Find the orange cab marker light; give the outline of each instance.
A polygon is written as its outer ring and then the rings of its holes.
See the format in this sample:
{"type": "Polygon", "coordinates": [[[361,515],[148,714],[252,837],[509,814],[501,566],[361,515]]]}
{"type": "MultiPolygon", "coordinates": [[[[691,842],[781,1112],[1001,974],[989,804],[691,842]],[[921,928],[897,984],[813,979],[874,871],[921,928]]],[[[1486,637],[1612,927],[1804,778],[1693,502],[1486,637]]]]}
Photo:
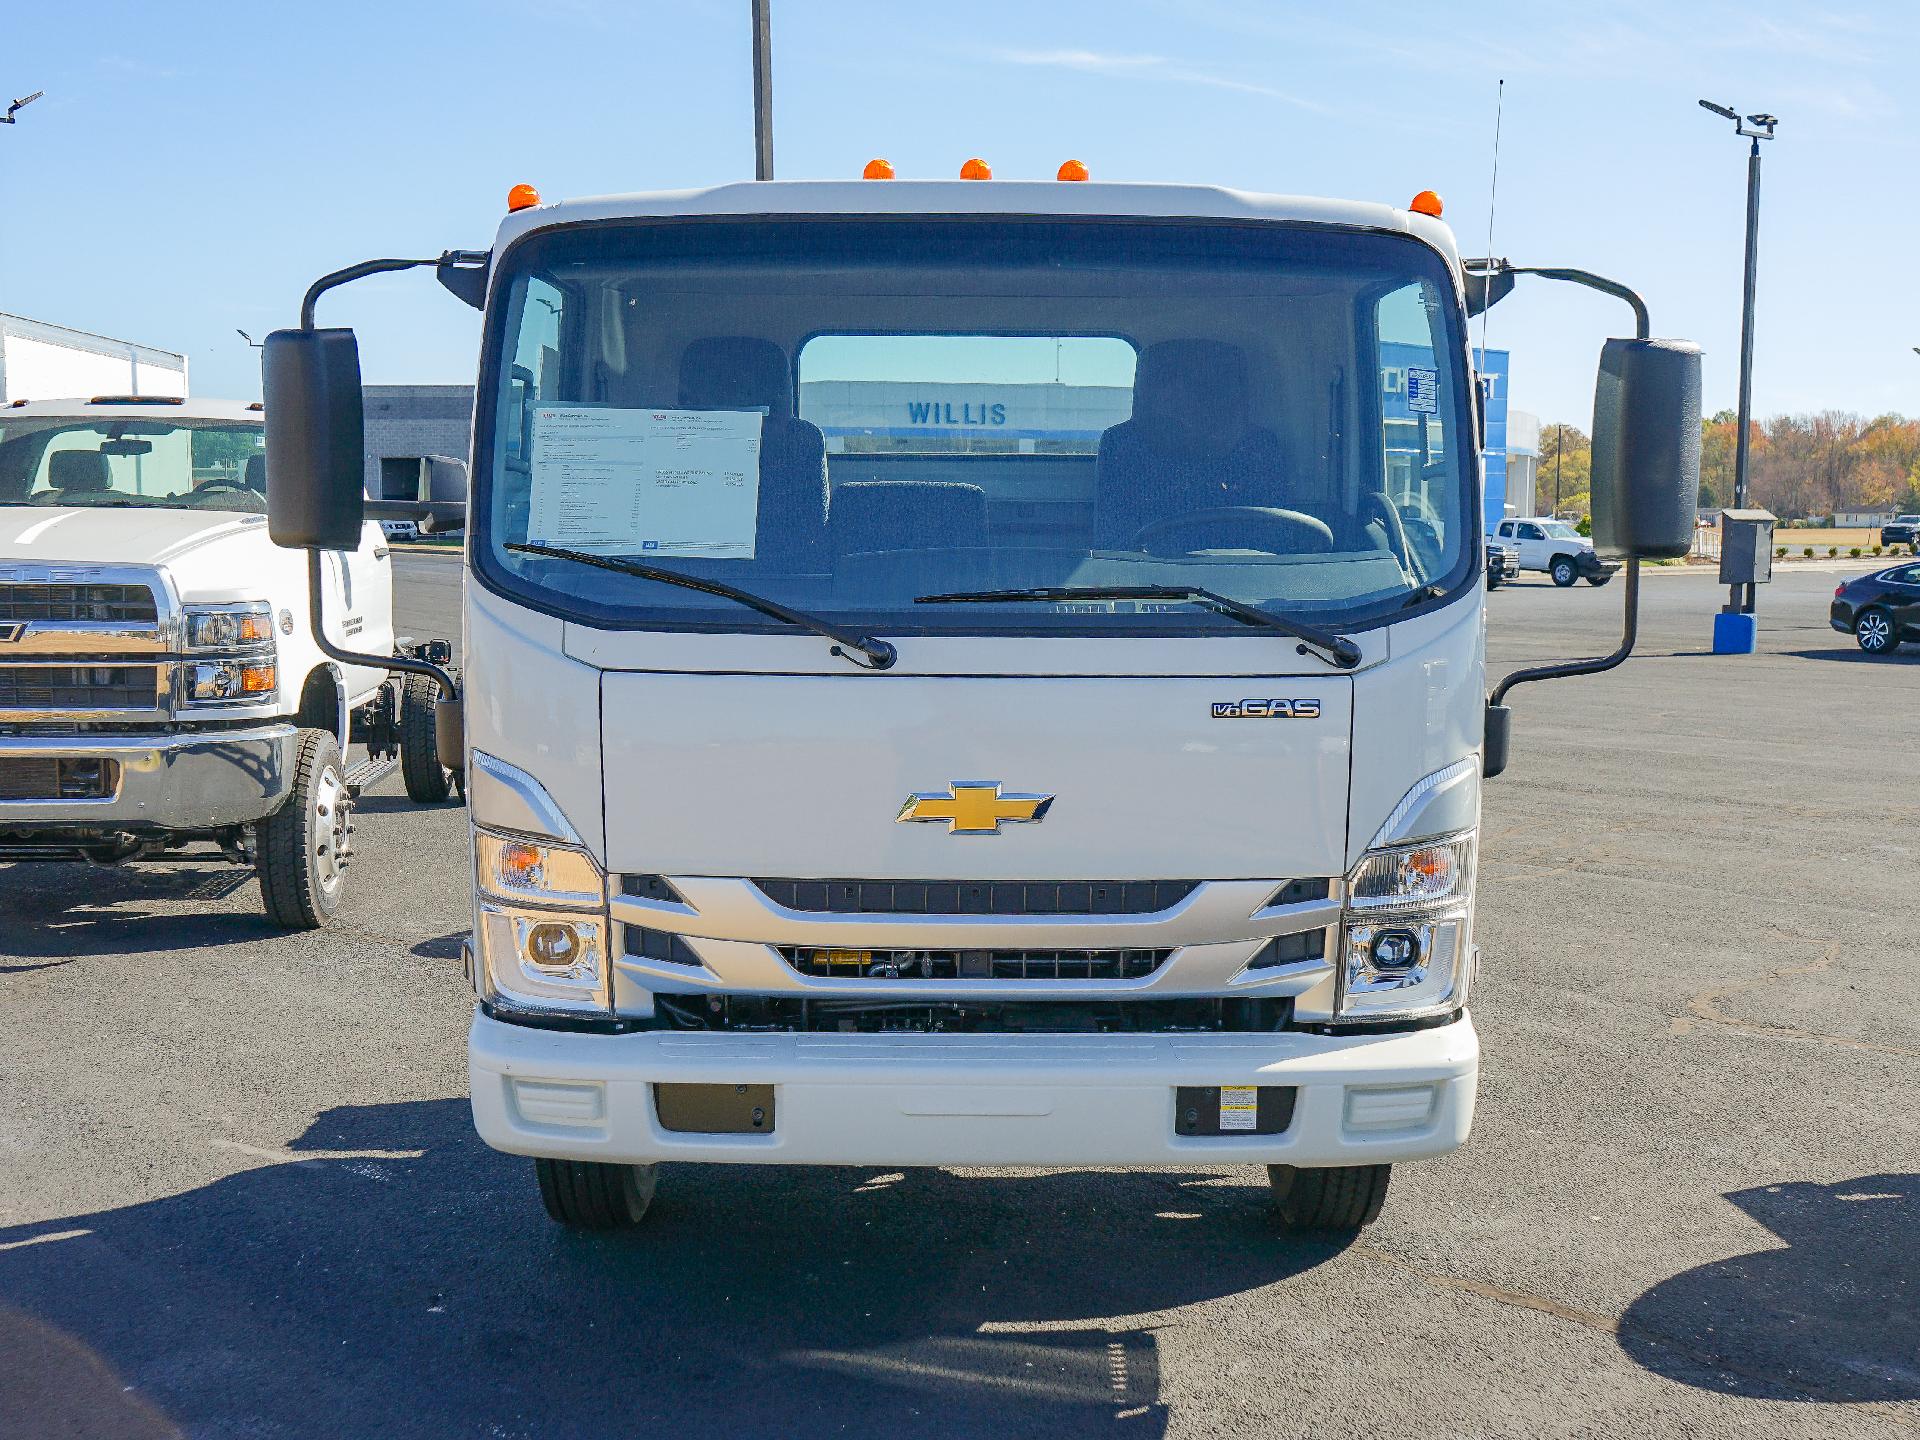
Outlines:
{"type": "Polygon", "coordinates": [[[521,183],[513,186],[508,193],[507,208],[510,213],[537,206],[542,202],[537,188],[529,184],[521,183]]]}
{"type": "Polygon", "coordinates": [[[992,176],[991,167],[983,160],[976,157],[967,160],[960,169],[960,177],[964,180],[990,180],[992,176]]]}
{"type": "Polygon", "coordinates": [[[895,170],[891,163],[883,158],[875,158],[866,163],[861,177],[868,180],[890,180],[895,178],[895,170]]]}
{"type": "Polygon", "coordinates": [[[1443,200],[1435,191],[1423,190],[1417,194],[1410,203],[1409,208],[1412,212],[1439,218],[1443,212],[1443,200]]]}
{"type": "Polygon", "coordinates": [[[1057,180],[1065,182],[1073,182],[1089,180],[1089,171],[1084,163],[1076,159],[1069,159],[1061,164],[1057,173],[1057,180]]]}

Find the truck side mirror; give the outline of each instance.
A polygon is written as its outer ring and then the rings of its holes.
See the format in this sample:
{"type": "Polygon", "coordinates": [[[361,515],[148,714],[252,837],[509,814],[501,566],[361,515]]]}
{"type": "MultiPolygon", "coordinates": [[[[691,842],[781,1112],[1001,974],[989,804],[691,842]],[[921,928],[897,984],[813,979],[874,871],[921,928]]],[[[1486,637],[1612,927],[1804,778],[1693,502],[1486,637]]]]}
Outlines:
{"type": "Polygon", "coordinates": [[[364,515],[364,455],[363,404],[356,336],[351,329],[281,329],[268,335],[261,354],[268,468],[267,491],[270,536],[275,544],[290,548],[352,550],[359,546],[364,515]]]}
{"type": "Polygon", "coordinates": [[[1672,558],[1687,555],[1693,542],[1699,487],[1701,436],[1701,350],[1689,341],[1617,338],[1606,341],[1599,366],[1591,457],[1591,493],[1594,546],[1599,554],[1613,558],[1672,558]]]}

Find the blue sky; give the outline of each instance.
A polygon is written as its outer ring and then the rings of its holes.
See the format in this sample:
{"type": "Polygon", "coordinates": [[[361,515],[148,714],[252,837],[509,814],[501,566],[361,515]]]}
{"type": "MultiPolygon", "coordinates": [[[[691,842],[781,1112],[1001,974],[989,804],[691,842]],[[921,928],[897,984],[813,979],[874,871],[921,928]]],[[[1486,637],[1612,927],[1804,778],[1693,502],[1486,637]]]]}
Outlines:
{"type": "MultiPolygon", "coordinates": [[[[1346,5],[1173,0],[906,5],[857,0],[774,0],[776,164],[782,178],[856,175],[869,156],[887,155],[902,175],[950,175],[977,153],[1002,176],[1049,176],[1063,157],[1081,157],[1098,177],[1185,180],[1402,203],[1423,187],[1440,191],[1467,254],[1484,252],[1496,80],[1507,81],[1494,250],[1525,263],[1584,265],[1637,285],[1649,299],[1655,331],[1703,343],[1709,409],[1734,403],[1745,144],[1694,103],[1701,95],[1783,117],[1766,159],[1755,409],[1920,412],[1920,295],[1911,260],[1920,231],[1920,133],[1912,84],[1920,6],[1696,3],[1346,5]]],[[[0,92],[48,91],[0,135],[0,309],[188,352],[196,394],[256,396],[257,362],[233,332],[290,324],[303,286],[318,272],[361,258],[488,244],[512,182],[533,181],[548,198],[716,183],[752,174],[746,0],[469,0],[464,4],[113,3],[13,6],[0,55],[0,92]]],[[[1493,312],[1490,343],[1513,351],[1515,405],[1587,426],[1598,342],[1625,318],[1615,302],[1534,280],[1493,312]]],[[[477,318],[422,275],[369,281],[326,302],[322,320],[357,325],[370,381],[470,380],[477,318]]]]}

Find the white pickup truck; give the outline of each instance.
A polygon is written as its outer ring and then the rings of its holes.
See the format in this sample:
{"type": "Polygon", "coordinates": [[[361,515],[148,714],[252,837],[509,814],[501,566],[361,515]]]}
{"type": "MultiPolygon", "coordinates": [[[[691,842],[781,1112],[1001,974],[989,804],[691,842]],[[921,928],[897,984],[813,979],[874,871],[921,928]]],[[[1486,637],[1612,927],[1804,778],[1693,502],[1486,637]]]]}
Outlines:
{"type": "Polygon", "coordinates": [[[1620,568],[1617,562],[1600,558],[1590,538],[1581,535],[1571,523],[1550,517],[1524,517],[1501,520],[1495,533],[1495,541],[1518,548],[1520,569],[1547,573],[1557,587],[1570,587],[1583,578],[1596,587],[1606,584],[1620,568]]]}
{"type": "Polygon", "coordinates": [[[400,763],[410,796],[425,803],[446,798],[451,782],[436,749],[431,664],[450,658],[444,641],[414,647],[394,637],[391,560],[378,522],[366,521],[358,549],[329,553],[320,568],[329,635],[315,635],[307,558],[273,545],[267,536],[264,419],[257,403],[106,396],[17,404],[0,411],[0,862],[83,859],[107,864],[204,856],[206,845],[257,870],[267,913],[297,929],[322,925],[337,909],[352,848],[353,804],[359,788],[400,763]],[[352,741],[365,743],[368,759],[350,769],[344,754],[352,741]],[[342,662],[348,645],[379,665],[342,662]]]}

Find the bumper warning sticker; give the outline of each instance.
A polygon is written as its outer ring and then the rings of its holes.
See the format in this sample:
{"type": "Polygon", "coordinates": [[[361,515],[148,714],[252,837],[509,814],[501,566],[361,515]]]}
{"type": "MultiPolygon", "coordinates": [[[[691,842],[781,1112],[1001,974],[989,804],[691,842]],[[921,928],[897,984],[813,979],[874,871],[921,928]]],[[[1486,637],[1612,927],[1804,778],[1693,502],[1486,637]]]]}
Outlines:
{"type": "Polygon", "coordinates": [[[1253,1132],[1257,1125],[1257,1086],[1222,1086],[1220,1090],[1219,1127],[1222,1132],[1237,1131],[1253,1132]]]}

